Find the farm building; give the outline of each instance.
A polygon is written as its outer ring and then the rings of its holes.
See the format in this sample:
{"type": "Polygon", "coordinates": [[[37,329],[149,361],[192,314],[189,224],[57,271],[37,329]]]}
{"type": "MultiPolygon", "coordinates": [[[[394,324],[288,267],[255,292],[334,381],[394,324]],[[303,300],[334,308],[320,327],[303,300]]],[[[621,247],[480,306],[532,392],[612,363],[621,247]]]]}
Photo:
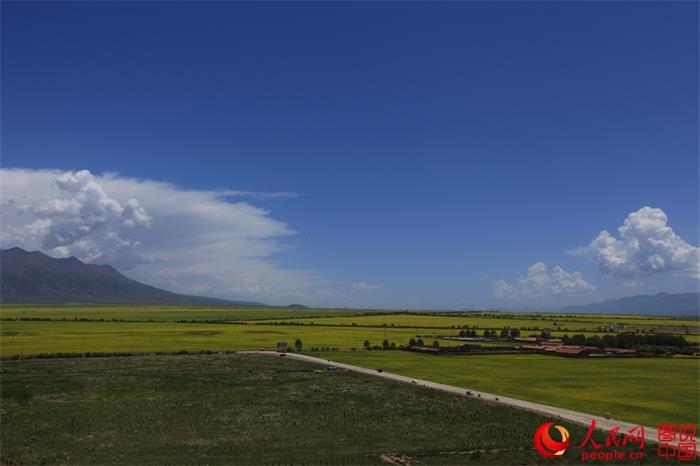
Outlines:
{"type": "Polygon", "coordinates": [[[517,337],[512,340],[521,343],[532,344],[553,345],[555,346],[563,344],[563,340],[556,338],[546,338],[531,336],[533,337],[517,337]]]}
{"type": "Polygon", "coordinates": [[[619,348],[611,347],[606,347],[602,350],[607,354],[620,355],[620,356],[636,354],[637,351],[634,349],[619,348]]]}
{"type": "Polygon", "coordinates": [[[407,351],[422,353],[431,354],[440,354],[442,351],[442,349],[438,347],[428,346],[405,346],[401,348],[407,351]]]}
{"type": "Polygon", "coordinates": [[[538,344],[548,347],[558,347],[563,345],[563,340],[559,339],[546,339],[548,340],[543,340],[538,344]]]}
{"type": "Polygon", "coordinates": [[[287,351],[288,347],[287,343],[286,341],[276,342],[276,350],[279,351],[287,351]]]}
{"type": "Polygon", "coordinates": [[[558,347],[554,350],[554,354],[558,356],[571,357],[588,357],[594,352],[598,351],[598,348],[594,347],[586,346],[565,346],[558,347]]]}
{"type": "Polygon", "coordinates": [[[523,345],[519,348],[525,351],[558,356],[569,357],[589,357],[592,353],[600,351],[597,347],[573,345],[564,345],[560,342],[556,344],[554,343],[544,344],[548,342],[544,342],[534,345],[523,345]]]}

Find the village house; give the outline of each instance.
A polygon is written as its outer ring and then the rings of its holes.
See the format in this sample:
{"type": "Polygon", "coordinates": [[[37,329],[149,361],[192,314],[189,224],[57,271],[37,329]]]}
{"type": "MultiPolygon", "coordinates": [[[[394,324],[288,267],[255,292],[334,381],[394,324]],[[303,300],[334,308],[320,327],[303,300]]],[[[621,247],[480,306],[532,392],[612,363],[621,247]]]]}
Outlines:
{"type": "Polygon", "coordinates": [[[589,357],[592,353],[601,351],[597,347],[576,345],[564,345],[561,340],[555,341],[550,340],[548,341],[543,341],[535,345],[523,345],[519,348],[525,351],[566,357],[589,357]]]}
{"type": "Polygon", "coordinates": [[[276,351],[285,352],[288,350],[288,345],[286,341],[281,341],[276,343],[276,351]]]}

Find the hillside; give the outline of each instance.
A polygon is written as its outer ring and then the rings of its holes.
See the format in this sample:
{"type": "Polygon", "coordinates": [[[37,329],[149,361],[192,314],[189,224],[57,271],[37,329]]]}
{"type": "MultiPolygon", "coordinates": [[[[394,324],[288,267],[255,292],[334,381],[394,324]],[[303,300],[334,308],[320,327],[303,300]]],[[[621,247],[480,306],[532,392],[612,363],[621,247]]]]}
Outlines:
{"type": "Polygon", "coordinates": [[[627,297],[607,300],[602,302],[584,305],[570,306],[566,307],[563,311],[578,313],[584,312],[597,313],[636,314],[666,315],[669,316],[691,316],[700,314],[700,293],[693,293],[671,294],[662,292],[654,295],[638,295],[627,297]]]}
{"type": "Polygon", "coordinates": [[[150,304],[207,305],[234,305],[263,306],[259,303],[240,301],[229,301],[221,299],[177,294],[150,286],[128,278],[109,265],[86,264],[74,257],[57,259],[36,251],[32,253],[17,247],[0,251],[0,301],[4,303],[105,303],[150,304]]]}

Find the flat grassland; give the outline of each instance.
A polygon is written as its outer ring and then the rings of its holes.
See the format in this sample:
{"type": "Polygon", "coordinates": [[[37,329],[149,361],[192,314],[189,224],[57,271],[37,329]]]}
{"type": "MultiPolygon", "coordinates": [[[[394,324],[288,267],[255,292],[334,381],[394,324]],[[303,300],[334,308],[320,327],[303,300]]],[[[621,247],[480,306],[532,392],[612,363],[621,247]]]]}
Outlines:
{"type": "Polygon", "coordinates": [[[618,359],[573,359],[531,354],[506,355],[438,356],[397,351],[323,352],[316,356],[365,367],[378,368],[404,375],[522,399],[550,405],[650,426],[659,424],[684,422],[700,424],[700,360],[672,358],[618,359]]]}
{"type": "Polygon", "coordinates": [[[219,321],[264,320],[288,323],[334,325],[388,326],[449,328],[467,326],[474,326],[478,328],[529,327],[576,330],[581,329],[593,331],[600,327],[618,323],[630,326],[662,326],[687,327],[694,333],[700,333],[700,319],[621,315],[536,313],[481,312],[391,312],[372,310],[344,309],[213,307],[198,306],[116,305],[34,305],[12,304],[0,306],[0,319],[36,318],[58,320],[89,319],[95,320],[156,321],[176,321],[180,320],[203,321],[219,321]]]}
{"type": "Polygon", "coordinates": [[[684,336],[689,342],[700,343],[700,323],[698,319],[627,316],[539,314],[497,313],[446,313],[429,315],[425,314],[396,313],[398,314],[372,314],[293,318],[294,319],[270,319],[278,323],[285,324],[327,326],[385,327],[402,328],[441,329],[443,334],[450,330],[474,326],[482,332],[486,329],[499,331],[505,327],[520,329],[523,336],[536,334],[547,328],[553,337],[580,333],[590,336],[597,335],[602,336],[610,331],[603,331],[614,324],[621,324],[631,331],[656,329],[663,326],[665,332],[684,336]]]}
{"type": "MultiPolygon", "coordinates": [[[[333,310],[289,309],[202,309],[139,307],[3,307],[0,311],[0,354],[5,355],[69,352],[120,351],[143,352],[151,351],[208,350],[216,351],[257,349],[274,347],[277,341],[287,341],[290,345],[299,337],[307,348],[362,349],[365,339],[373,345],[380,345],[385,339],[399,346],[418,336],[430,342],[438,335],[457,335],[459,327],[475,325],[480,333],[485,329],[497,330],[504,327],[533,329],[521,331],[522,335],[538,334],[541,329],[567,328],[551,333],[555,336],[578,333],[602,324],[605,316],[569,316],[535,315],[529,320],[507,313],[500,317],[466,315],[368,314],[325,317],[333,310]],[[304,316],[317,312],[319,317],[298,317],[294,319],[279,319],[291,315],[304,316]]],[[[661,322],[663,326],[675,321],[674,327],[694,329],[699,324],[691,320],[630,317],[635,322],[661,322]]],[[[698,343],[698,335],[683,334],[688,341],[698,343]]],[[[455,344],[444,339],[443,344],[455,344]]],[[[336,310],[346,314],[351,311],[336,310]]],[[[586,335],[606,333],[593,332],[586,335]]]]}
{"type": "MultiPolygon", "coordinates": [[[[328,372],[314,365],[266,356],[242,355],[211,355],[89,359],[3,361],[0,394],[3,421],[0,430],[3,464],[381,464],[380,455],[389,453],[417,464],[550,464],[532,448],[533,431],[548,419],[519,410],[351,372],[328,372]]],[[[580,449],[570,448],[557,463],[580,463],[580,449]]],[[[563,422],[577,444],[585,437],[585,428],[563,422]]],[[[654,445],[646,445],[646,462],[660,464],[654,445]]],[[[596,441],[603,442],[602,434],[597,434],[596,441]]]]}
{"type": "Polygon", "coordinates": [[[431,315],[410,313],[380,314],[327,316],[319,317],[305,317],[290,319],[280,319],[281,322],[288,322],[323,325],[329,325],[398,326],[449,328],[455,327],[474,326],[481,328],[501,329],[507,326],[512,328],[529,327],[547,328],[553,330],[568,330],[573,331],[580,330],[597,331],[599,327],[618,323],[630,326],[662,326],[687,327],[697,333],[700,329],[700,321],[682,318],[675,319],[658,317],[584,315],[540,314],[496,313],[436,313],[431,315]]]}
{"type": "Polygon", "coordinates": [[[356,310],[334,309],[281,308],[255,308],[187,306],[125,305],[21,305],[3,305],[0,309],[0,318],[7,319],[34,318],[60,320],[64,319],[71,320],[75,319],[141,321],[172,321],[185,320],[208,321],[229,321],[283,319],[298,317],[349,315],[356,314],[356,310]]]}
{"type": "Polygon", "coordinates": [[[175,352],[181,350],[197,351],[202,350],[222,351],[233,350],[249,350],[274,347],[277,341],[286,341],[290,346],[299,337],[306,348],[319,347],[346,349],[362,349],[365,339],[378,346],[385,338],[401,345],[420,334],[434,334],[436,329],[397,329],[337,327],[295,326],[240,324],[177,323],[171,322],[88,322],[4,321],[1,327],[0,354],[7,355],[67,352],[80,353],[99,351],[104,352],[124,351],[129,352],[175,352]]]}
{"type": "MultiPolygon", "coordinates": [[[[622,316],[498,313],[470,313],[454,314],[378,313],[358,314],[353,310],[297,309],[186,308],[155,306],[4,306],[0,311],[0,353],[3,357],[26,356],[48,353],[133,352],[141,353],[191,351],[236,351],[274,348],[277,342],[285,340],[291,347],[297,338],[302,340],[305,353],[318,348],[340,350],[327,353],[312,351],[312,355],[327,354],[326,358],[368,367],[380,367],[403,374],[591,413],[651,425],[663,422],[698,422],[700,387],[700,360],[675,358],[573,359],[536,355],[509,355],[427,356],[394,351],[364,351],[362,344],[381,345],[384,340],[400,345],[420,336],[430,345],[436,335],[456,335],[462,326],[476,326],[478,334],[485,329],[521,328],[524,336],[545,328],[566,328],[553,334],[573,333],[615,323],[634,325],[697,329],[697,320],[622,316]]],[[[458,344],[453,341],[441,340],[442,346],[458,344]]],[[[690,342],[698,335],[684,335],[690,342]]]]}

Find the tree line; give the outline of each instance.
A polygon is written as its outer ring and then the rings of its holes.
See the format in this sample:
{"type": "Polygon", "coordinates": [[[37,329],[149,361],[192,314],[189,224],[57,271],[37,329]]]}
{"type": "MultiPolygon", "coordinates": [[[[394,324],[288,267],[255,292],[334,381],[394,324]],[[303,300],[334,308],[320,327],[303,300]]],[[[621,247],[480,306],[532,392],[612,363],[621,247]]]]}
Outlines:
{"type": "MultiPolygon", "coordinates": [[[[499,336],[502,338],[512,338],[519,337],[521,333],[519,329],[515,328],[505,327],[500,331],[500,333],[495,330],[484,330],[483,337],[488,338],[495,338],[499,336]]],[[[479,336],[476,330],[472,328],[472,329],[461,330],[458,335],[461,337],[477,337],[479,336]]]]}
{"type": "Polygon", "coordinates": [[[659,334],[645,334],[619,333],[615,334],[605,335],[601,337],[597,335],[591,336],[586,336],[582,334],[576,334],[571,337],[565,334],[562,338],[563,342],[568,345],[574,345],[602,347],[635,348],[646,346],[685,347],[691,345],[684,337],[675,335],[659,334]]]}

